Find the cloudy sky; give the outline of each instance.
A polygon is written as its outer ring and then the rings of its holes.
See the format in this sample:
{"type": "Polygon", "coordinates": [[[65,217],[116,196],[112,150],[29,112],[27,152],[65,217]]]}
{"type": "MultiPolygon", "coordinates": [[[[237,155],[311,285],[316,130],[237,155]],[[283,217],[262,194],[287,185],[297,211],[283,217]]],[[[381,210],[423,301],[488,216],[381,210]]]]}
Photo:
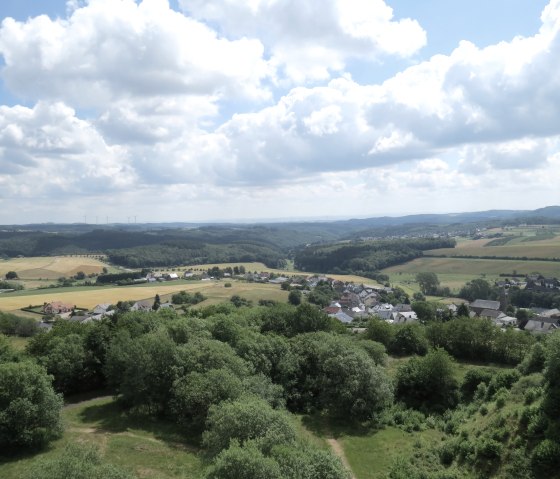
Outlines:
{"type": "Polygon", "coordinates": [[[170,0],[1,0],[0,11],[0,223],[57,222],[124,222],[135,215],[138,222],[354,217],[500,209],[530,209],[560,203],[560,0],[170,0]]]}

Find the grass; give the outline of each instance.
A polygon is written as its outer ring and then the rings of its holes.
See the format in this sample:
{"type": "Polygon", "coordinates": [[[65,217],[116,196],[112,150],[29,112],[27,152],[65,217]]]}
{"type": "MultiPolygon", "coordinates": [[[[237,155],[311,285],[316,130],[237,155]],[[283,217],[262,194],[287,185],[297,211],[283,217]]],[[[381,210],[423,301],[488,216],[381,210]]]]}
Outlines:
{"type": "Polygon", "coordinates": [[[9,271],[15,271],[22,280],[35,280],[44,279],[53,280],[63,276],[70,277],[83,270],[84,274],[101,273],[104,267],[109,269],[107,264],[93,257],[87,256],[56,256],[54,257],[40,257],[18,258],[0,261],[0,276],[3,277],[9,271]]]}
{"type": "Polygon", "coordinates": [[[28,343],[30,339],[31,338],[24,337],[10,336],[6,336],[9,342],[14,348],[15,349],[19,351],[23,351],[28,343]]]}
{"type": "Polygon", "coordinates": [[[125,414],[111,398],[98,398],[65,407],[63,414],[65,425],[64,437],[53,443],[49,449],[39,453],[22,455],[15,458],[0,458],[0,476],[4,479],[18,479],[25,476],[26,472],[40,459],[57,457],[69,443],[82,442],[94,443],[98,445],[106,461],[120,466],[131,471],[141,478],[152,479],[169,479],[176,478],[187,479],[198,478],[202,470],[202,463],[198,455],[198,436],[191,436],[192,440],[185,439],[182,430],[174,424],[143,417],[136,417],[125,414]]]}

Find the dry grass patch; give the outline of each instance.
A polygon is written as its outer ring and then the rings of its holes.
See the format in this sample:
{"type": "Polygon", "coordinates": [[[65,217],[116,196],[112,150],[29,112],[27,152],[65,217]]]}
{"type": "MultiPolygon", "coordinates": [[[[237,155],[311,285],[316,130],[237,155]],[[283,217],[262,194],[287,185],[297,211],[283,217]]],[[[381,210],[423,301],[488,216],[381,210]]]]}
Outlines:
{"type": "Polygon", "coordinates": [[[108,265],[92,257],[72,256],[58,256],[56,257],[40,257],[18,258],[0,261],[0,276],[4,276],[9,271],[15,271],[21,279],[29,279],[33,280],[44,279],[56,279],[62,276],[74,276],[77,272],[82,271],[86,274],[99,274],[108,265]]]}

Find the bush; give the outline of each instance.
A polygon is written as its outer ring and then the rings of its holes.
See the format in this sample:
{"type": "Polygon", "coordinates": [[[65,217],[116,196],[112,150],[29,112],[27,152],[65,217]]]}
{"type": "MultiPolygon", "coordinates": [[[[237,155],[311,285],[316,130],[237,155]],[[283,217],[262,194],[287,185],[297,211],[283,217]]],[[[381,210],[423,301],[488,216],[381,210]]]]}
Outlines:
{"type": "Polygon", "coordinates": [[[51,379],[43,368],[31,362],[23,362],[21,363],[6,363],[0,364],[0,447],[7,449],[20,447],[40,447],[60,436],[62,429],[60,414],[63,402],[61,397],[54,392],[51,383],[51,379]]]}
{"type": "Polygon", "coordinates": [[[477,441],[475,448],[477,457],[491,460],[499,458],[501,454],[503,447],[501,443],[491,438],[483,437],[477,441]]]}
{"type": "Polygon", "coordinates": [[[232,287],[232,283],[226,282],[224,285],[225,288],[230,288],[232,287]]]}
{"type": "Polygon", "coordinates": [[[560,445],[557,443],[547,439],[548,440],[541,441],[534,449],[531,458],[531,464],[533,469],[538,476],[539,477],[556,477],[558,470],[560,467],[560,445]]]}

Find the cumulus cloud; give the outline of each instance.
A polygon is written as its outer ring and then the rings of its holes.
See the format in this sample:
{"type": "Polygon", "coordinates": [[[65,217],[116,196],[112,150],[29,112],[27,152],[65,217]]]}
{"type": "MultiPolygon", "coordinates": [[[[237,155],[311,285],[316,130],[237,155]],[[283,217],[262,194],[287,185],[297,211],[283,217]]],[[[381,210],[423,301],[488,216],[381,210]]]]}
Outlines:
{"type": "Polygon", "coordinates": [[[411,19],[395,20],[393,10],[382,0],[309,0],[305,2],[289,0],[219,0],[210,2],[203,0],[178,0],[184,11],[196,18],[217,24],[225,34],[237,37],[248,35],[262,39],[271,57],[271,62],[280,70],[280,76],[286,76],[296,82],[324,80],[329,79],[332,72],[342,72],[349,59],[375,60],[384,55],[411,56],[426,44],[426,33],[416,21],[411,19]]]}
{"type": "Polygon", "coordinates": [[[4,59],[3,77],[10,90],[23,97],[32,100],[43,99],[60,100],[75,105],[99,108],[120,99],[178,95],[237,95],[262,98],[269,94],[260,83],[269,73],[269,66],[263,58],[263,46],[258,39],[241,38],[231,41],[221,37],[209,27],[170,8],[167,0],[147,0],[137,3],[133,0],[90,0],[85,6],[73,1],[69,4],[70,12],[68,19],[51,19],[44,15],[19,22],[9,18],[4,19],[0,31],[0,52],[4,59]]]}
{"type": "Polygon", "coordinates": [[[116,190],[129,187],[134,184],[135,174],[122,147],[117,146],[111,147],[106,144],[103,138],[89,122],[77,118],[73,109],[61,103],[52,103],[40,102],[33,108],[0,106],[0,176],[9,195],[30,196],[51,193],[55,195],[67,193],[78,194],[89,194],[116,190]]]}

